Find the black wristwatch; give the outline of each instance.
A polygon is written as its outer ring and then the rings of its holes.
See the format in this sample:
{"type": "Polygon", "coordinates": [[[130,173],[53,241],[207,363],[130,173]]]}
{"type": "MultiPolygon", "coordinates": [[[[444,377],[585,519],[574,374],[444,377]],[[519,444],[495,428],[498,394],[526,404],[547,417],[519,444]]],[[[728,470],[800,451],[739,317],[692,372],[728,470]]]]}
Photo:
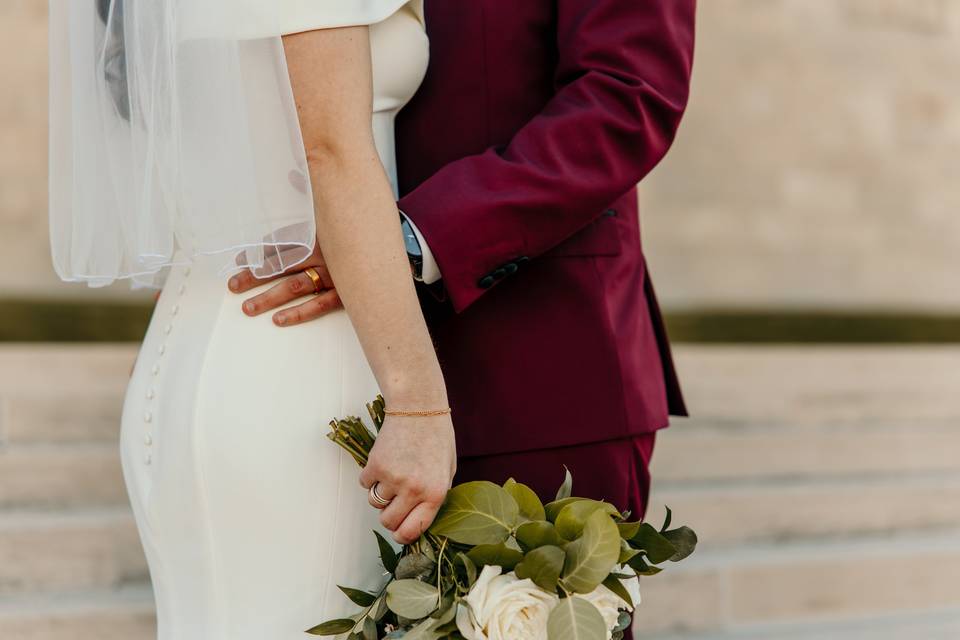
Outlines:
{"type": "Polygon", "coordinates": [[[412,268],[414,279],[418,281],[422,281],[423,262],[423,253],[418,239],[411,225],[404,214],[400,211],[401,226],[406,252],[412,268]]]}

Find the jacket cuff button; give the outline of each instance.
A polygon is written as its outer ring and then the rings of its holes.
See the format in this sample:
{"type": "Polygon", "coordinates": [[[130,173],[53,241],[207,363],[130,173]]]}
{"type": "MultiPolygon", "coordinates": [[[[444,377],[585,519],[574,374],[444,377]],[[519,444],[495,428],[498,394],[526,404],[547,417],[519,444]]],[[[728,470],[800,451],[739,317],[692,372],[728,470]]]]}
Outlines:
{"type": "Polygon", "coordinates": [[[497,280],[501,279],[505,276],[507,272],[504,268],[497,268],[497,269],[493,271],[491,275],[497,280]]]}
{"type": "Polygon", "coordinates": [[[610,217],[618,215],[615,209],[607,209],[604,213],[603,215],[610,217]]]}
{"type": "Polygon", "coordinates": [[[515,274],[518,270],[518,266],[515,262],[511,262],[504,265],[503,269],[507,275],[511,275],[515,274]]]}
{"type": "Polygon", "coordinates": [[[480,279],[478,283],[478,286],[484,289],[490,288],[494,284],[495,280],[492,275],[487,275],[480,279]]]}

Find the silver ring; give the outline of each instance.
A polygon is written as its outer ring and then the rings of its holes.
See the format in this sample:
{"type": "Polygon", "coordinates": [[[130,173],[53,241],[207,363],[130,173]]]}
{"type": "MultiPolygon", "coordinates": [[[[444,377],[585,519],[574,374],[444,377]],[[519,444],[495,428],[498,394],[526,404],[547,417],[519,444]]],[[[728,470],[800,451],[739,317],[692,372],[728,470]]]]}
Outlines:
{"type": "Polygon", "coordinates": [[[384,508],[390,504],[391,500],[384,499],[380,494],[378,490],[379,482],[375,482],[369,489],[369,494],[370,498],[375,504],[378,508],[384,508]]]}

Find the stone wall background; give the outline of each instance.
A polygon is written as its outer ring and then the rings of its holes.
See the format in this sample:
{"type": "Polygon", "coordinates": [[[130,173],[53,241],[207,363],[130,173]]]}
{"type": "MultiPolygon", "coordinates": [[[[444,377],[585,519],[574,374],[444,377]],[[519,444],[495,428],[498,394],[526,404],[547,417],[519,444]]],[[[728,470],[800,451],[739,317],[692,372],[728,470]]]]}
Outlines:
{"type": "MultiPolygon", "coordinates": [[[[692,103],[672,154],[642,186],[645,243],[661,297],[668,308],[782,308],[960,310],[960,187],[956,182],[960,151],[960,0],[700,0],[699,35],[692,103]]],[[[146,297],[121,285],[91,292],[81,286],[59,284],[49,265],[46,222],[46,4],[45,0],[2,0],[0,14],[0,297],[146,297]]]]}

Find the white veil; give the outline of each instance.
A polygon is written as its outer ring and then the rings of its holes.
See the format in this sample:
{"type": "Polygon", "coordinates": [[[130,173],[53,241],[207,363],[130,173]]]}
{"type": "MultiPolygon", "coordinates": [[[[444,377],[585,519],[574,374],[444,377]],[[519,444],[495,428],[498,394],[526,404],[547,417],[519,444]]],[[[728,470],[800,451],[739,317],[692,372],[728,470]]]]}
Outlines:
{"type": "Polygon", "coordinates": [[[313,204],[304,152],[280,35],[309,29],[378,22],[408,0],[50,0],[50,233],[54,266],[61,279],[102,287],[119,278],[131,278],[137,287],[162,285],[161,269],[172,264],[177,251],[187,259],[200,254],[223,255],[223,273],[251,266],[259,276],[270,276],[310,256],[315,238],[313,204]],[[289,17],[307,15],[309,22],[292,23],[289,17]]]}

